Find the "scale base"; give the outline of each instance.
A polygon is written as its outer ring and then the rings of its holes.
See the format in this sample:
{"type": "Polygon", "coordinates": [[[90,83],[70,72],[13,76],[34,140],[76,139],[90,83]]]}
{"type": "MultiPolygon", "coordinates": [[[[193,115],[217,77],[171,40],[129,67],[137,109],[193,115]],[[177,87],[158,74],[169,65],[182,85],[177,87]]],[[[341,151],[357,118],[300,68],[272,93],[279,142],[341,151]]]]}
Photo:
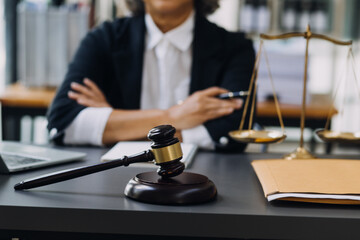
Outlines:
{"type": "Polygon", "coordinates": [[[284,159],[290,160],[295,159],[312,159],[317,158],[313,155],[307,150],[303,147],[298,147],[295,151],[284,156],[284,159]]]}
{"type": "Polygon", "coordinates": [[[138,174],[132,179],[130,180],[125,189],[125,195],[130,198],[138,201],[163,205],[177,205],[196,204],[210,201],[216,198],[217,192],[216,188],[213,182],[203,175],[185,172],[175,177],[166,179],[161,178],[156,172],[146,172],[138,174]]]}

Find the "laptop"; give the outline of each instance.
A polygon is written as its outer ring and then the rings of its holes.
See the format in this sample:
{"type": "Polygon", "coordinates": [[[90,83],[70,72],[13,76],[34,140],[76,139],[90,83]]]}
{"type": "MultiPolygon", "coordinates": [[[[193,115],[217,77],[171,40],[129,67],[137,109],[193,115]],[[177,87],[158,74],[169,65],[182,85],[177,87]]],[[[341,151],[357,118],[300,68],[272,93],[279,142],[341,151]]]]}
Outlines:
{"type": "Polygon", "coordinates": [[[24,144],[23,143],[6,141],[0,141],[0,173],[8,173],[22,171],[62,163],[83,159],[86,155],[85,153],[72,151],[60,150],[50,148],[24,144]]]}
{"type": "MultiPolygon", "coordinates": [[[[8,141],[2,141],[2,137],[1,110],[0,112],[0,173],[9,173],[27,170],[37,168],[68,162],[83,159],[86,155],[85,153],[72,151],[62,150],[53,149],[49,147],[42,147],[18,142],[8,141]]],[[[1,109],[1,103],[0,108],[1,109]]]]}

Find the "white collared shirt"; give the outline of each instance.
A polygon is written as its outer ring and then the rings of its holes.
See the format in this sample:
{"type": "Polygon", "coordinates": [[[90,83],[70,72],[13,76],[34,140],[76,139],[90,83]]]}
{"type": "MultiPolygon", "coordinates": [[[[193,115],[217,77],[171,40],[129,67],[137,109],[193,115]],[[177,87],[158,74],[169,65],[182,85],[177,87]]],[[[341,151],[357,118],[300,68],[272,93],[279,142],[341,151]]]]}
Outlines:
{"type": "MultiPolygon", "coordinates": [[[[192,59],[192,48],[194,23],[195,19],[193,11],[186,21],[182,24],[169,32],[163,33],[159,30],[149,14],[145,14],[146,33],[141,98],[140,105],[142,110],[149,109],[167,109],[185,99],[189,96],[190,82],[192,59]]],[[[102,145],[102,136],[109,116],[112,111],[112,108],[86,108],[82,110],[65,131],[64,143],[69,144],[85,144],[102,145]],[[94,121],[88,121],[88,119],[94,119],[94,121]]],[[[201,125],[191,129],[182,130],[183,143],[194,143],[203,148],[209,149],[213,149],[214,145],[209,134],[204,126],[201,125]]]]}

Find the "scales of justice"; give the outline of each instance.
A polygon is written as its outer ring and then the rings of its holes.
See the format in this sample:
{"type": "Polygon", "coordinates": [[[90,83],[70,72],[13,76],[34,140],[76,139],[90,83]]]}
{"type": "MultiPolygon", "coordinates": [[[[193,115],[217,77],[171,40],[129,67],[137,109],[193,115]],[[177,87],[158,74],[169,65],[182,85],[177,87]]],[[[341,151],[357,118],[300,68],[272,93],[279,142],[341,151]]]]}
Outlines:
{"type": "MultiPolygon", "coordinates": [[[[299,147],[294,151],[284,156],[284,158],[289,160],[294,159],[310,159],[317,158],[304,147],[304,136],[303,136],[305,125],[307,80],[308,58],[309,39],[319,39],[327,41],[337,45],[349,46],[348,59],[352,59],[352,67],[354,71],[355,83],[358,91],[360,92],[356,79],[355,72],[354,57],[351,46],[352,46],[352,41],[340,41],[327,36],[311,32],[309,24],[306,31],[307,32],[296,32],[286,33],[279,35],[272,35],[260,34],[260,45],[259,50],[256,56],[254,67],[249,87],[249,92],[255,94],[248,94],[245,102],[244,109],[239,128],[240,129],[229,132],[230,137],[237,141],[247,143],[259,143],[264,144],[277,143],[283,141],[286,137],[278,99],[275,90],[270,70],[268,59],[265,50],[264,53],[268,72],[271,83],[275,106],[281,128],[281,131],[269,130],[253,130],[252,126],[257,88],[257,76],[264,40],[269,40],[286,39],[298,37],[303,37],[306,41],[305,60],[303,81],[302,102],[300,121],[300,140],[299,147]],[[244,126],[246,114],[250,107],[250,117],[248,129],[244,129],[244,126]],[[249,105],[250,101],[252,102],[251,106],[249,105]]],[[[332,108],[331,106],[324,129],[315,131],[319,138],[326,142],[359,143],[360,141],[360,132],[355,133],[351,132],[343,132],[333,131],[329,129],[332,108]]],[[[332,105],[334,104],[336,93],[333,98],[332,105]]]]}

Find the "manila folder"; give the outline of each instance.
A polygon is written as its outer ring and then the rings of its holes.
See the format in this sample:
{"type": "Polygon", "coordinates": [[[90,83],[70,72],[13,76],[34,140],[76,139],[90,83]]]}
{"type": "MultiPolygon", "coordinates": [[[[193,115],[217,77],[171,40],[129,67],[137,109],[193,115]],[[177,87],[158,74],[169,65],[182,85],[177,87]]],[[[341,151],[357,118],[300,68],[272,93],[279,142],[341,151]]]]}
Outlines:
{"type": "Polygon", "coordinates": [[[261,184],[266,198],[270,201],[277,199],[285,200],[323,203],[346,204],[360,204],[360,160],[336,159],[304,159],[294,160],[272,159],[266,160],[256,160],[251,163],[261,184]]]}

